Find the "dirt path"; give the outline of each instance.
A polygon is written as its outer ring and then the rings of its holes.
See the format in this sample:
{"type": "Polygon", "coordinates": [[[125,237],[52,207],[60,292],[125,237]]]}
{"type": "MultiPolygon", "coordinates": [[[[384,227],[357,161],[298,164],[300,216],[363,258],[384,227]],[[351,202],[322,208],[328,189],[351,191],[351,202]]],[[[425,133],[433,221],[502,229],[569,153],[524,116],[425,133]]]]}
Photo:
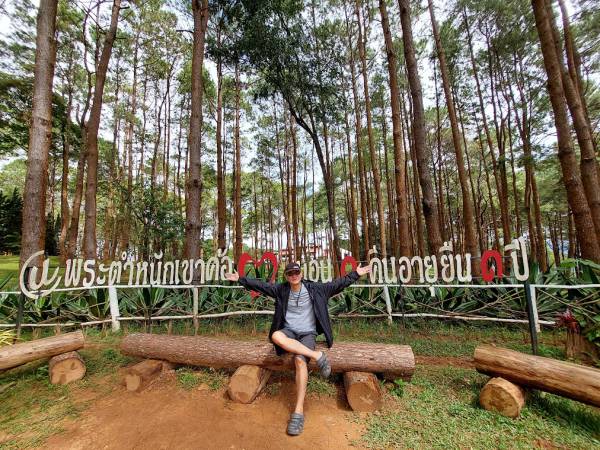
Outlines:
{"type": "Polygon", "coordinates": [[[45,449],[84,449],[91,448],[114,449],[176,449],[196,448],[219,449],[259,449],[269,448],[314,449],[319,448],[336,449],[351,448],[351,440],[360,438],[362,428],[351,420],[351,413],[342,396],[334,397],[310,395],[305,404],[306,423],[303,434],[297,437],[287,436],[285,432],[293,398],[293,380],[282,378],[280,392],[270,395],[264,393],[249,406],[230,402],[224,390],[213,392],[204,386],[187,391],[177,386],[174,376],[167,375],[141,393],[128,393],[123,386],[97,401],[74,421],[68,421],[63,424],[64,432],[50,437],[41,447],[45,449]]]}

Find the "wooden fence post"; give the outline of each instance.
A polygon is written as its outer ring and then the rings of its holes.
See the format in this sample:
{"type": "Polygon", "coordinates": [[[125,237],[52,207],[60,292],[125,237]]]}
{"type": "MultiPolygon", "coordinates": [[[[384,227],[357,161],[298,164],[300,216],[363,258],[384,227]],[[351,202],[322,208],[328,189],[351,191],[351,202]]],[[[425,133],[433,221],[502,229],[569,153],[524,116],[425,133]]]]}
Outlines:
{"type": "Polygon", "coordinates": [[[537,311],[537,307],[535,286],[531,286],[530,282],[526,280],[524,285],[526,298],[527,308],[527,313],[528,317],[531,341],[533,355],[537,355],[538,351],[538,343],[537,334],[540,328],[537,311]]]}
{"type": "Polygon", "coordinates": [[[387,285],[384,285],[383,288],[384,297],[386,305],[386,308],[388,316],[388,323],[391,324],[393,320],[392,317],[392,309],[390,297],[389,290],[387,285]]]}
{"type": "Polygon", "coordinates": [[[193,300],[193,319],[194,331],[194,335],[197,335],[199,326],[198,318],[199,298],[199,291],[197,287],[193,287],[195,288],[192,288],[193,300]]]}
{"type": "Polygon", "coordinates": [[[119,317],[120,317],[118,301],[117,292],[116,288],[113,286],[108,286],[109,303],[111,316],[112,328],[112,332],[117,332],[120,330],[120,326],[119,317]]]}

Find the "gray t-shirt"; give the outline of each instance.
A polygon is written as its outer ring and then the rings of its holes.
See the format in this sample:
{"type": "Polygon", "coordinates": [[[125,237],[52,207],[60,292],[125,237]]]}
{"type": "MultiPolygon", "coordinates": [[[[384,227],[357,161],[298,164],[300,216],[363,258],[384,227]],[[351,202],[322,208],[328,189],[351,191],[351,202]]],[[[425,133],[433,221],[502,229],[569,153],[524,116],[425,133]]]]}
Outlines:
{"type": "Polygon", "coordinates": [[[297,333],[312,333],[316,334],[316,322],[312,302],[305,286],[301,283],[301,290],[298,292],[290,291],[287,311],[285,319],[285,327],[290,329],[297,333]]]}

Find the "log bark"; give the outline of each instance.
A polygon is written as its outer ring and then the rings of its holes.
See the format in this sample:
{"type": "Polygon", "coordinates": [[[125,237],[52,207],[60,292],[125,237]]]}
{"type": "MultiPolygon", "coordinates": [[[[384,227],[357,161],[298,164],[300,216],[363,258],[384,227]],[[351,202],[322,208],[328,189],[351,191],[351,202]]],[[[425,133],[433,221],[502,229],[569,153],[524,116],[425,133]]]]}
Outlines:
{"type": "Polygon", "coordinates": [[[596,406],[600,406],[600,370],[571,363],[538,356],[529,355],[503,348],[486,345],[480,345],[475,349],[474,358],[477,371],[492,376],[498,376],[517,384],[539,389],[596,406]]]}
{"type": "MultiPolygon", "coordinates": [[[[394,154],[394,169],[395,175],[394,179],[396,196],[396,206],[398,217],[399,251],[398,256],[411,256],[410,233],[408,219],[408,204],[405,167],[405,152],[403,144],[399,86],[398,80],[397,59],[393,46],[393,42],[386,5],[384,0],[379,0],[379,5],[386,52],[390,91],[390,101],[392,113],[393,138],[394,154]]],[[[394,207],[390,204],[390,210],[394,207]]]]}
{"type": "Polygon", "coordinates": [[[413,120],[412,124],[413,146],[417,164],[417,170],[422,193],[421,203],[426,224],[428,248],[431,254],[436,253],[442,244],[440,231],[438,210],[434,194],[430,171],[431,161],[431,153],[427,146],[426,137],[425,115],[423,103],[422,88],[419,73],[413,37],[411,17],[411,9],[409,0],[398,0],[402,30],[404,52],[406,64],[409,88],[412,100],[412,112],[413,120]]]}
{"type": "MultiPolygon", "coordinates": [[[[263,342],[249,342],[217,339],[199,336],[171,336],[140,333],[135,333],[124,337],[121,343],[121,351],[126,355],[165,360],[171,362],[196,366],[205,366],[217,368],[236,368],[243,365],[254,365],[273,370],[293,370],[295,366],[291,353],[280,357],[276,355],[273,345],[263,342]]],[[[409,381],[414,371],[415,361],[411,346],[401,345],[365,343],[339,343],[329,349],[323,344],[318,344],[316,348],[326,352],[334,372],[356,371],[382,373],[390,377],[400,378],[409,381]]],[[[311,360],[309,368],[316,369],[316,364],[311,360]]]]}
{"type": "Polygon", "coordinates": [[[49,362],[49,375],[51,384],[59,384],[63,385],[83,378],[86,372],[86,368],[85,363],[81,356],[76,351],[72,351],[52,357],[49,362]]]}
{"type": "Polygon", "coordinates": [[[266,384],[272,372],[259,366],[249,365],[243,365],[237,369],[230,379],[228,389],[228,394],[233,401],[246,404],[251,403],[258,395],[266,384]]]}
{"type": "Polygon", "coordinates": [[[188,145],[189,163],[186,179],[186,215],[184,249],[185,258],[201,258],[200,242],[202,238],[201,233],[201,201],[203,186],[201,167],[201,130],[203,121],[202,112],[203,87],[202,76],[206,31],[209,17],[208,0],[193,0],[192,5],[194,24],[194,30],[192,64],[192,78],[190,119],[188,145]]]}
{"type": "Polygon", "coordinates": [[[382,404],[382,393],[376,376],[372,373],[352,371],[344,373],[344,385],[348,402],[354,411],[367,412],[375,411],[381,408],[382,404]]]}
{"type": "Polygon", "coordinates": [[[503,378],[498,377],[494,377],[485,385],[480,394],[479,401],[481,406],[488,411],[494,411],[504,416],[514,418],[518,417],[525,402],[525,391],[519,386],[503,378]]]}
{"type": "MultiPolygon", "coordinates": [[[[52,137],[52,90],[56,58],[56,42],[55,37],[57,6],[57,0],[42,0],[40,4],[37,17],[37,31],[33,94],[29,140],[26,178],[23,193],[22,231],[20,261],[20,267],[24,264],[32,254],[44,249],[46,226],[46,195],[48,175],[48,158],[52,137]]],[[[31,266],[42,267],[43,256],[37,256],[31,266]]]]}
{"type": "Polygon", "coordinates": [[[558,148],[558,156],[560,161],[563,179],[567,194],[568,203],[573,214],[577,238],[581,247],[581,257],[600,262],[600,247],[591,211],[582,182],[580,169],[577,164],[577,160],[571,136],[571,130],[568,118],[564,87],[562,83],[561,72],[550,22],[547,13],[545,0],[532,0],[532,4],[546,72],[548,77],[548,92],[554,114],[554,121],[556,129],[558,148]]]}
{"type": "Polygon", "coordinates": [[[81,331],[74,332],[17,344],[4,347],[0,350],[0,370],[12,368],[39,359],[46,358],[72,351],[78,350],[84,346],[84,337],[81,331]]]}
{"type": "Polygon", "coordinates": [[[95,76],[95,85],[92,105],[89,118],[85,126],[85,142],[87,169],[84,210],[85,215],[83,241],[82,245],[83,249],[84,259],[96,260],[97,252],[96,225],[97,219],[97,205],[96,201],[97,193],[99,148],[98,138],[106,77],[113,46],[116,36],[121,0],[113,0],[110,25],[106,34],[95,76]]]}
{"type": "Polygon", "coordinates": [[[148,383],[160,375],[163,369],[163,361],[148,359],[128,368],[127,369],[124,376],[124,383],[128,391],[139,392],[147,387],[148,383]]]}

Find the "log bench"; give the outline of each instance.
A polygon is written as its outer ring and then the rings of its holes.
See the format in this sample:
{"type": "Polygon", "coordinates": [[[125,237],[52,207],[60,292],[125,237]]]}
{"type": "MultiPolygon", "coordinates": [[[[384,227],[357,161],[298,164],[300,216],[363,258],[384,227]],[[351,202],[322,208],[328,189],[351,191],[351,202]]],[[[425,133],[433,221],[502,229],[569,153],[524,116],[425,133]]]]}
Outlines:
{"type": "Polygon", "coordinates": [[[49,376],[51,384],[65,384],[83,378],[86,372],[85,362],[76,351],[84,347],[84,337],[82,331],[77,331],[11,345],[0,348],[0,371],[10,369],[39,359],[50,358],[49,365],[49,376]]]}
{"type": "Polygon", "coordinates": [[[517,417],[525,401],[523,387],[541,390],[576,400],[593,406],[600,407],[600,369],[589,367],[545,357],[526,354],[504,348],[482,344],[475,349],[474,356],[475,369],[479,372],[493,377],[483,389],[480,396],[480,403],[486,409],[494,410],[509,417],[517,417]]]}
{"type": "MultiPolygon", "coordinates": [[[[244,403],[249,403],[254,400],[266,383],[272,371],[293,370],[295,366],[292,355],[277,356],[271,343],[256,341],[252,342],[221,339],[201,336],[179,336],[142,333],[134,333],[124,337],[121,343],[121,351],[126,355],[188,365],[230,369],[237,369],[231,378],[228,391],[233,400],[244,403]]],[[[387,379],[401,378],[405,381],[410,381],[415,367],[414,355],[410,346],[390,344],[368,343],[337,343],[330,349],[320,342],[316,348],[326,351],[333,372],[344,373],[344,382],[349,403],[354,410],[367,411],[378,409],[381,405],[381,391],[375,374],[380,374],[387,379]]],[[[318,370],[315,363],[311,361],[308,370],[318,370]]]]}

